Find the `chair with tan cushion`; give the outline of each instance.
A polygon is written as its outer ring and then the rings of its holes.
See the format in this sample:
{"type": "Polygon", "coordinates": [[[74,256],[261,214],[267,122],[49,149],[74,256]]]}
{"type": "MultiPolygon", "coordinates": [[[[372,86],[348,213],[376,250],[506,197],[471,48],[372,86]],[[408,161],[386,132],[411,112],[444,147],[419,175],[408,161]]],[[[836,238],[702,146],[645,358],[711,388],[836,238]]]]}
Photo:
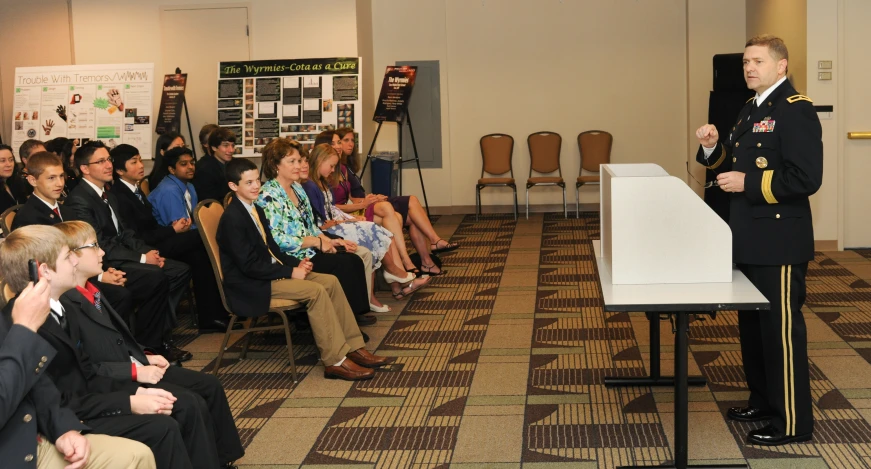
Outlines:
{"type": "Polygon", "coordinates": [[[591,130],[580,133],[577,138],[579,150],[580,160],[579,174],[576,184],[576,218],[579,218],[579,188],[585,184],[600,184],[600,165],[610,163],[610,157],[613,139],[612,135],[608,131],[595,130],[591,130]]]}
{"type": "Polygon", "coordinates": [[[284,330],[287,350],[294,382],[298,380],[293,351],[290,329],[290,322],[285,311],[302,309],[302,305],[298,302],[291,300],[271,300],[269,311],[264,311],[261,315],[253,317],[238,316],[232,311],[227,302],[223,286],[223,276],[219,249],[216,238],[218,226],[220,219],[224,212],[224,208],[221,203],[213,199],[208,199],[198,203],[194,211],[194,217],[199,232],[207,251],[216,279],[221,299],[226,310],[230,312],[230,321],[218,354],[213,371],[216,376],[220,368],[223,355],[226,350],[231,333],[245,333],[243,348],[239,358],[245,359],[253,332],[276,330],[284,330]],[[271,312],[282,320],[282,325],[271,326],[267,320],[266,326],[256,326],[260,319],[268,319],[271,312]],[[233,330],[233,325],[238,322],[243,323],[243,329],[233,330]]]}
{"type": "Polygon", "coordinates": [[[8,236],[11,231],[11,227],[15,216],[17,212],[24,204],[19,204],[11,207],[4,211],[0,217],[0,229],[2,229],[2,236],[8,236]]]}
{"type": "Polygon", "coordinates": [[[526,186],[526,214],[527,220],[529,213],[529,188],[539,185],[555,185],[561,187],[563,192],[564,217],[567,217],[567,213],[565,189],[565,183],[561,174],[560,155],[562,138],[558,133],[546,131],[530,134],[527,138],[530,157],[530,171],[526,186]],[[533,171],[537,173],[546,174],[557,172],[559,176],[542,176],[532,177],[533,171]]]}
{"type": "Polygon", "coordinates": [[[483,163],[481,175],[476,184],[476,221],[481,213],[481,202],[480,193],[483,188],[490,186],[504,186],[511,187],[514,192],[514,215],[516,221],[518,214],[517,190],[513,172],[513,167],[512,163],[514,140],[510,135],[496,133],[483,136],[480,140],[480,144],[483,163]],[[503,176],[499,177],[484,177],[486,173],[493,176],[503,176]],[[504,177],[505,173],[509,173],[511,177],[504,177]]]}

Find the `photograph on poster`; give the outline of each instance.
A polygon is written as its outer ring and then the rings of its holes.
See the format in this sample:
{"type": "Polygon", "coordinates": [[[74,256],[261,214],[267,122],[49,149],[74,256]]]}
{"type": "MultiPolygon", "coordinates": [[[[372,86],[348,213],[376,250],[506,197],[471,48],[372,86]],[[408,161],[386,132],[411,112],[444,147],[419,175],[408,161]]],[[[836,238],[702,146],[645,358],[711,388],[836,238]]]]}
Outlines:
{"type": "MultiPolygon", "coordinates": [[[[318,133],[324,130],[359,125],[363,116],[357,115],[362,111],[359,88],[361,81],[361,60],[355,57],[341,58],[286,59],[233,62],[220,62],[218,72],[218,85],[227,89],[218,93],[217,99],[242,99],[242,105],[238,107],[239,115],[223,115],[228,124],[242,127],[240,148],[244,157],[258,155],[267,140],[281,136],[294,138],[310,146],[318,133]],[[228,123],[236,116],[239,121],[228,123]]],[[[219,108],[217,112],[228,111],[237,109],[219,108]]]]}

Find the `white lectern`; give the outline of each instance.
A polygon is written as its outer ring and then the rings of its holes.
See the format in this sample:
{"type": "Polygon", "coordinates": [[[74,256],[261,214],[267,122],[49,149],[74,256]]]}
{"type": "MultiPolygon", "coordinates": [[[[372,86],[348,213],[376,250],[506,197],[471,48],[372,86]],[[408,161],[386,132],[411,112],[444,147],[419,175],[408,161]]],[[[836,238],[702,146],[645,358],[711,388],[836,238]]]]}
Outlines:
{"type": "MultiPolygon", "coordinates": [[[[712,314],[725,310],[764,310],[770,307],[766,299],[732,263],[731,230],[682,180],[670,176],[656,164],[601,165],[601,241],[593,241],[603,301],[603,310],[607,312],[645,311],[650,322],[650,375],[611,377],[604,380],[606,386],[675,386],[674,463],[665,467],[680,469],[743,467],[747,465],[692,465],[688,464],[688,385],[705,385],[704,377],[687,377],[689,314],[712,314]],[[672,318],[675,335],[675,377],[660,375],[659,323],[663,314],[672,318]]],[[[627,469],[645,466],[622,466],[627,469]]]]}
{"type": "Polygon", "coordinates": [[[613,284],[727,283],[732,281],[731,232],[729,226],[700,199],[683,180],[671,176],[660,166],[653,164],[607,164],[601,166],[600,203],[601,243],[602,255],[613,284]]]}

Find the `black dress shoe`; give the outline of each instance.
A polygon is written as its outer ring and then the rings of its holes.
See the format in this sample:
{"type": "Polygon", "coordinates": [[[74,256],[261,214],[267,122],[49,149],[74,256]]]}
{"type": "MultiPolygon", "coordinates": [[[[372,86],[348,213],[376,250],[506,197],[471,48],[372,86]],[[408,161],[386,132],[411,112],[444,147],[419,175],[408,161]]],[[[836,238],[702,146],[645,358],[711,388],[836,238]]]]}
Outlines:
{"type": "Polygon", "coordinates": [[[164,343],[164,350],[161,354],[166,358],[168,362],[172,363],[177,362],[181,363],[192,359],[192,354],[185,350],[181,349],[170,343],[164,343]]]}
{"type": "Polygon", "coordinates": [[[727,410],[727,417],[733,420],[739,421],[752,422],[771,419],[774,415],[772,411],[763,410],[753,407],[742,407],[744,408],[734,407],[727,410]]]}
{"type": "MultiPolygon", "coordinates": [[[[226,332],[228,325],[227,321],[219,320],[213,320],[204,323],[200,323],[199,332],[202,333],[211,333],[218,332],[222,333],[226,332]]],[[[238,330],[243,327],[242,323],[236,322],[233,327],[233,330],[238,330]]]]}
{"type": "Polygon", "coordinates": [[[811,441],[812,437],[811,433],[800,435],[786,435],[784,431],[776,429],[772,424],[765,427],[749,432],[747,438],[747,443],[753,445],[774,446],[797,442],[811,441]]]}
{"type": "Polygon", "coordinates": [[[355,315],[356,323],[357,321],[358,326],[366,326],[375,324],[377,321],[377,317],[370,315],[355,315]]]}

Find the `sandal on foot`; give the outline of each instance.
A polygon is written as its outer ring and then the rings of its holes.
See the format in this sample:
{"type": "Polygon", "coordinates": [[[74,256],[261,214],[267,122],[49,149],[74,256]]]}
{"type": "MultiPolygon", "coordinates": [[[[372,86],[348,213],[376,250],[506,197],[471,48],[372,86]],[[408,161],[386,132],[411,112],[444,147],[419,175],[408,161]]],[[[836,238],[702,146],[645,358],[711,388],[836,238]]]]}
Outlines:
{"type": "Polygon", "coordinates": [[[457,249],[460,247],[459,243],[454,242],[450,243],[442,239],[438,239],[435,243],[430,244],[432,254],[433,253],[439,253],[452,251],[457,249]],[[439,245],[440,242],[445,244],[439,245]]]}
{"type": "Polygon", "coordinates": [[[380,313],[390,312],[393,310],[387,305],[377,306],[371,303],[369,303],[370,310],[371,312],[380,313]]]}
{"type": "Polygon", "coordinates": [[[422,282],[418,283],[415,287],[415,282],[413,282],[396,293],[392,293],[393,297],[397,300],[401,300],[427,285],[430,282],[431,278],[425,277],[422,282]]]}
{"type": "Polygon", "coordinates": [[[415,267],[416,268],[411,269],[407,269],[406,272],[413,274],[416,278],[420,278],[425,276],[429,274],[423,272],[415,267]]]}
{"type": "Polygon", "coordinates": [[[422,274],[427,275],[433,277],[443,275],[448,272],[440,267],[439,267],[434,264],[430,265],[422,265],[421,270],[422,274]],[[438,272],[434,272],[431,270],[437,268],[440,270],[438,272]]]}

